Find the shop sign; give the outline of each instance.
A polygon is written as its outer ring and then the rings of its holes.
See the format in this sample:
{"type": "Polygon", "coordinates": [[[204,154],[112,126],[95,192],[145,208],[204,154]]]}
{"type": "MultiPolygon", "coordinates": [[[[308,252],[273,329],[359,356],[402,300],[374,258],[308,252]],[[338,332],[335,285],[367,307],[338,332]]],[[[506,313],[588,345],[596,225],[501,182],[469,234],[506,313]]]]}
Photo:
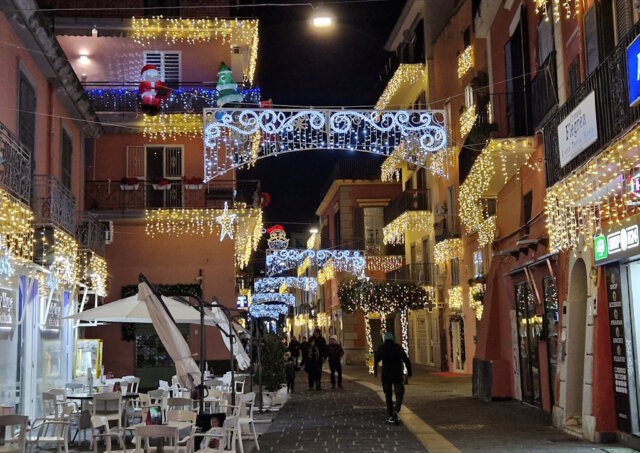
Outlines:
{"type": "Polygon", "coordinates": [[[606,237],[603,235],[596,236],[594,239],[594,260],[596,264],[604,264],[605,261],[618,260],[637,253],[640,242],[638,225],[633,225],[610,233],[606,237]]]}
{"type": "Polygon", "coordinates": [[[560,163],[563,168],[578,155],[597,140],[598,136],[597,131],[597,120],[595,102],[595,92],[591,92],[560,124],[557,129],[558,137],[560,163]]]}
{"type": "Polygon", "coordinates": [[[638,201],[640,200],[640,174],[636,174],[629,177],[625,180],[625,184],[627,191],[631,197],[631,201],[626,204],[631,205],[639,205],[638,201]]]}
{"type": "Polygon", "coordinates": [[[0,294],[0,330],[5,330],[13,328],[14,318],[14,300],[7,292],[3,291],[0,294]]]}
{"type": "Polygon", "coordinates": [[[613,374],[614,382],[614,393],[617,423],[618,427],[621,431],[627,432],[631,432],[631,422],[628,377],[628,368],[622,300],[622,294],[620,282],[620,268],[618,264],[606,266],[606,284],[608,311],[609,316],[613,374]]]}
{"type": "Polygon", "coordinates": [[[237,309],[248,309],[248,300],[247,296],[238,296],[237,299],[237,309]]]}
{"type": "Polygon", "coordinates": [[[637,105],[640,101],[640,35],[627,47],[627,73],[629,93],[629,105],[632,107],[637,105]]]}

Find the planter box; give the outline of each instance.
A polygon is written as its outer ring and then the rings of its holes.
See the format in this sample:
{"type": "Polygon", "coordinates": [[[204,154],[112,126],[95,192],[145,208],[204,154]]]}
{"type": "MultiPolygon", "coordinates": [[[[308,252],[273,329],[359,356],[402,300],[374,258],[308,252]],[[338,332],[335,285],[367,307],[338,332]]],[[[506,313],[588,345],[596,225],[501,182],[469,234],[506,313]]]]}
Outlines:
{"type": "Polygon", "coordinates": [[[184,188],[187,190],[201,190],[204,186],[204,184],[184,184],[184,188]]]}
{"type": "Polygon", "coordinates": [[[132,185],[124,184],[120,184],[120,187],[122,191],[131,191],[138,190],[139,186],[139,184],[132,185]]]}
{"type": "Polygon", "coordinates": [[[158,184],[153,184],[153,189],[156,190],[164,191],[172,189],[171,188],[171,184],[169,184],[162,186],[158,184]]]}

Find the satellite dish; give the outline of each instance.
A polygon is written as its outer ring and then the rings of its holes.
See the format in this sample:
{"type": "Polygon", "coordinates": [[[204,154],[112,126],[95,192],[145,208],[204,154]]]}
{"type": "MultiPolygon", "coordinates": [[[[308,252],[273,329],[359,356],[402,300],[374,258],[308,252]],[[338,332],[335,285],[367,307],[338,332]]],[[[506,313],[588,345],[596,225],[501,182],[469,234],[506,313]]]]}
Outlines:
{"type": "Polygon", "coordinates": [[[414,42],[416,38],[416,34],[414,30],[412,29],[408,29],[404,30],[403,35],[405,42],[409,43],[410,44],[414,42]]]}

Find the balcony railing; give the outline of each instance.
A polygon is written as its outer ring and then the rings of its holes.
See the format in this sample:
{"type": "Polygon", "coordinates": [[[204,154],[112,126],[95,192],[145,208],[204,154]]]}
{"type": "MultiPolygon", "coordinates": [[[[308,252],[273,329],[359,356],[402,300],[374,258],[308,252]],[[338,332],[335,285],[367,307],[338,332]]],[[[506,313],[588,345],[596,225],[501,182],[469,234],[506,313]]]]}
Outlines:
{"type": "Polygon", "coordinates": [[[84,217],[79,222],[77,228],[77,237],[80,248],[90,249],[99,254],[104,256],[105,239],[104,230],[100,222],[90,217],[84,217]]]}
{"type": "Polygon", "coordinates": [[[30,205],[31,191],[32,171],[31,154],[5,126],[0,121],[0,185],[12,195],[26,204],[30,205]]]}
{"type": "Polygon", "coordinates": [[[73,236],[76,234],[76,204],[75,199],[70,190],[63,186],[55,177],[47,175],[36,175],[35,180],[35,196],[34,215],[36,224],[52,224],[73,236]]]}
{"type": "Polygon", "coordinates": [[[125,186],[113,181],[86,181],[85,186],[85,210],[90,211],[114,211],[137,210],[160,208],[223,208],[226,201],[231,206],[235,203],[245,203],[249,206],[258,206],[260,202],[260,183],[256,180],[224,181],[212,182],[205,184],[187,184],[179,180],[168,180],[168,185],[162,186],[143,181],[131,186],[125,186]]]}
{"type": "MultiPolygon", "coordinates": [[[[142,110],[141,101],[138,90],[138,86],[132,82],[118,83],[113,84],[106,82],[93,82],[85,86],[85,91],[89,98],[91,106],[95,112],[137,112],[142,110]]],[[[218,92],[216,88],[210,85],[203,87],[202,83],[183,84],[171,90],[169,97],[162,101],[162,113],[201,113],[204,108],[216,107],[216,100],[218,96],[218,92]]],[[[239,92],[243,97],[243,103],[250,104],[258,104],[260,100],[260,89],[256,87],[239,88],[239,92]]]]}
{"type": "Polygon", "coordinates": [[[386,274],[387,281],[409,282],[424,285],[434,285],[435,279],[435,266],[431,263],[417,263],[407,265],[386,274]]]}
{"type": "Polygon", "coordinates": [[[410,189],[403,192],[389,203],[389,205],[384,208],[384,222],[386,226],[406,211],[431,211],[431,204],[430,189],[410,189]]]}
{"type": "Polygon", "coordinates": [[[460,238],[460,223],[458,217],[454,218],[445,218],[438,222],[434,223],[434,230],[435,242],[437,243],[447,239],[460,238]]]}
{"type": "Polygon", "coordinates": [[[556,87],[557,83],[557,75],[555,51],[550,53],[546,60],[535,76],[531,83],[532,117],[534,129],[538,129],[541,124],[546,119],[548,114],[557,104],[558,100],[556,87]]]}
{"type": "Polygon", "coordinates": [[[543,131],[545,150],[546,181],[548,188],[568,175],[592,157],[602,151],[614,140],[640,119],[640,107],[629,107],[628,84],[626,58],[626,48],[640,32],[640,21],[633,28],[619,43],[609,56],[586,79],[578,88],[576,92],[562,105],[545,125],[543,131]],[[562,167],[560,161],[558,134],[558,126],[591,92],[595,92],[597,124],[597,140],[566,165],[562,167]]]}

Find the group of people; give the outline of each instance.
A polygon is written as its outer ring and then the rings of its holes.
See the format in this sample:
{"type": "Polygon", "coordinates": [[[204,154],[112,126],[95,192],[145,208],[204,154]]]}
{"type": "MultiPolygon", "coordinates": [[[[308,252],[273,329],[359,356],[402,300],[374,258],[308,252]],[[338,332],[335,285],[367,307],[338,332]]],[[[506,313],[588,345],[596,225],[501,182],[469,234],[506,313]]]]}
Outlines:
{"type": "MultiPolygon", "coordinates": [[[[289,344],[288,349],[290,354],[286,370],[288,391],[293,393],[295,378],[295,372],[302,366],[308,375],[309,390],[321,390],[321,379],[323,362],[327,359],[329,363],[332,389],[336,387],[336,373],[338,388],[342,389],[342,366],[341,361],[344,351],[336,336],[332,334],[328,345],[323,337],[320,329],[316,328],[308,342],[305,336],[300,343],[294,336],[289,344]],[[298,365],[298,360],[301,356],[301,361],[298,365]]],[[[382,362],[381,379],[388,415],[387,423],[400,424],[398,413],[401,408],[404,395],[404,386],[405,380],[412,376],[412,370],[411,363],[404,349],[395,342],[393,334],[386,332],[383,336],[384,343],[379,347],[374,356],[374,374],[377,378],[379,362],[382,362]],[[395,394],[395,404],[393,399],[395,394]]]]}
{"type": "Polygon", "coordinates": [[[290,392],[294,390],[295,372],[298,368],[303,368],[308,375],[309,390],[322,390],[321,386],[322,368],[325,360],[328,360],[331,374],[331,379],[332,389],[336,389],[336,374],[338,388],[342,390],[342,369],[341,360],[344,354],[344,350],[340,344],[336,335],[331,336],[328,344],[322,335],[321,330],[316,328],[309,340],[303,336],[300,343],[294,336],[289,344],[288,348],[290,356],[287,366],[287,385],[290,392]],[[301,362],[297,362],[301,357],[301,362]]]}

